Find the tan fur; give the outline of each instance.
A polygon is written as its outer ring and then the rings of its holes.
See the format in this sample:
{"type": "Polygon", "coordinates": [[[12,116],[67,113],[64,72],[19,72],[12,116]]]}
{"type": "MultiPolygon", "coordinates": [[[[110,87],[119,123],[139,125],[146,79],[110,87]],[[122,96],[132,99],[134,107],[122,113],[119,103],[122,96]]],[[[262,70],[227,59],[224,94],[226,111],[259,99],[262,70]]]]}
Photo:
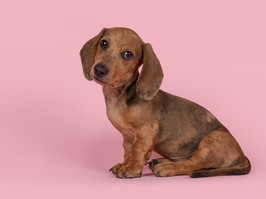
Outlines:
{"type": "Polygon", "coordinates": [[[161,66],[150,44],[144,43],[140,37],[132,30],[125,28],[113,28],[109,29],[103,29],[100,34],[88,41],[83,47],[80,52],[84,74],[88,80],[93,80],[102,85],[104,95],[105,99],[108,118],[116,129],[121,132],[123,137],[124,157],[124,162],[117,164],[109,170],[119,178],[129,178],[140,177],[142,172],[143,167],[149,159],[153,150],[162,155],[164,159],[152,160],[149,164],[150,168],[156,176],[171,176],[184,174],[188,174],[192,177],[201,177],[221,175],[239,175],[249,173],[251,167],[249,161],[234,138],[229,132],[209,111],[197,104],[188,100],[167,93],[159,89],[163,78],[163,74],[161,66]],[[98,64],[105,68],[106,72],[102,75],[98,75],[95,71],[98,64]],[[126,60],[120,55],[129,50],[133,55],[132,59],[126,60]],[[105,40],[109,43],[107,48],[102,48],[99,44],[101,40],[105,40]],[[142,66],[141,72],[139,74],[139,68],[142,66]]]}

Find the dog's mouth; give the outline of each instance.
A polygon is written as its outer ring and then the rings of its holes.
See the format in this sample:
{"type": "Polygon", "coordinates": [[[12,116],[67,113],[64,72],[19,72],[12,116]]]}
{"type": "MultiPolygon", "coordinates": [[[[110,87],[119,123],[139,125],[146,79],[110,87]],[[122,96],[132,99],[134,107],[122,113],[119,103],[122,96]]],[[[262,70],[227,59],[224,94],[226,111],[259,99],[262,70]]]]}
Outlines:
{"type": "Polygon", "coordinates": [[[97,83],[103,86],[110,86],[112,88],[116,88],[117,86],[118,81],[117,83],[117,81],[112,83],[108,83],[107,81],[104,81],[97,77],[93,77],[93,80],[97,83]]]}
{"type": "Polygon", "coordinates": [[[103,81],[97,77],[93,76],[95,77],[93,78],[95,82],[100,84],[103,85],[104,85],[108,84],[104,81],[103,81]]]}

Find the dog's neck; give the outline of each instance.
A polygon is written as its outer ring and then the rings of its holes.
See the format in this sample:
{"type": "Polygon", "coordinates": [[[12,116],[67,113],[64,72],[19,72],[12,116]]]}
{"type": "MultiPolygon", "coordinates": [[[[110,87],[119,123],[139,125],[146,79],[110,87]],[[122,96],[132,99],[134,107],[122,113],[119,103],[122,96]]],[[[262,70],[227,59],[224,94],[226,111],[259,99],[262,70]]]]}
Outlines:
{"type": "Polygon", "coordinates": [[[123,100],[128,104],[129,103],[131,103],[135,96],[136,84],[139,76],[139,72],[137,70],[133,77],[131,81],[124,85],[116,88],[113,88],[107,85],[105,85],[102,87],[106,102],[115,98],[123,100]]]}

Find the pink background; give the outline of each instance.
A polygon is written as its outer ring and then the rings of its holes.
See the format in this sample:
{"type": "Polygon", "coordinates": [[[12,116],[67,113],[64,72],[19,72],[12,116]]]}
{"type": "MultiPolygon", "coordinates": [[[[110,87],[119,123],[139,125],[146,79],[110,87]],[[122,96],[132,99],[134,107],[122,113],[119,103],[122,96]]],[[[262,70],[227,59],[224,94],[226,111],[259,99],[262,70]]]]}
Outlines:
{"type": "Polygon", "coordinates": [[[222,1],[171,1],[115,0],[87,1],[83,0],[67,1],[47,1],[25,0],[23,1],[1,1],[0,6],[0,131],[0,198],[6,199],[13,198],[42,199],[65,198],[162,198],[266,198],[266,161],[265,157],[266,147],[266,105],[266,22],[265,1],[226,0],[222,1]],[[99,32],[101,27],[125,26],[132,28],[147,42],[151,43],[162,64],[165,75],[162,89],[197,102],[211,111],[229,128],[240,144],[252,163],[252,170],[249,175],[195,179],[184,176],[168,178],[155,178],[146,167],[144,175],[141,179],[125,180],[117,179],[108,173],[109,168],[122,160],[122,138],[107,120],[103,98],[100,86],[84,79],[78,52],[84,43],[99,32]]]}

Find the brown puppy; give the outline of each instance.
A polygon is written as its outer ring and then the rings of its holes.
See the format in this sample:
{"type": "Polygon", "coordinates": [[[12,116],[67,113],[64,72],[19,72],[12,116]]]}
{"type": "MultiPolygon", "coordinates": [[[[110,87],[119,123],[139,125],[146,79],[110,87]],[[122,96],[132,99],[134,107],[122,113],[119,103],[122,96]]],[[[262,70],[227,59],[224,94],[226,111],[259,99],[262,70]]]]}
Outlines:
{"type": "Polygon", "coordinates": [[[132,30],[125,28],[113,28],[109,29],[103,29],[98,35],[87,42],[83,47],[80,52],[85,77],[89,80],[93,80],[102,86],[106,104],[108,118],[117,130],[120,131],[123,137],[124,157],[124,162],[116,165],[109,170],[119,178],[129,178],[140,177],[144,166],[149,159],[153,150],[165,158],[150,161],[148,165],[156,176],[173,176],[177,175],[188,174],[192,177],[202,177],[224,175],[240,175],[249,173],[251,166],[249,160],[244,154],[237,142],[229,132],[209,111],[197,104],[188,100],[167,93],[159,89],[163,78],[163,74],[161,66],[150,44],[144,43],[138,35],[132,30]],[[138,70],[142,66],[140,74],[138,70]]]}

